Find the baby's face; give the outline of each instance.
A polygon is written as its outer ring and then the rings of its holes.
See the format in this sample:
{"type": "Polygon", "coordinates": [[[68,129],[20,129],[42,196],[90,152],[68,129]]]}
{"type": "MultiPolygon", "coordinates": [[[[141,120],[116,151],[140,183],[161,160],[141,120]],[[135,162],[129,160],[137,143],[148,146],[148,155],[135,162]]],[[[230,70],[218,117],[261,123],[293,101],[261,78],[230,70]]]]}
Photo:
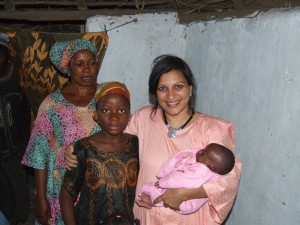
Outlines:
{"type": "Polygon", "coordinates": [[[221,157],[216,150],[213,149],[215,148],[205,148],[203,149],[198,151],[196,155],[196,160],[197,162],[205,164],[210,170],[216,173],[220,174],[220,172],[222,169],[221,167],[222,163],[222,159],[221,157]]]}

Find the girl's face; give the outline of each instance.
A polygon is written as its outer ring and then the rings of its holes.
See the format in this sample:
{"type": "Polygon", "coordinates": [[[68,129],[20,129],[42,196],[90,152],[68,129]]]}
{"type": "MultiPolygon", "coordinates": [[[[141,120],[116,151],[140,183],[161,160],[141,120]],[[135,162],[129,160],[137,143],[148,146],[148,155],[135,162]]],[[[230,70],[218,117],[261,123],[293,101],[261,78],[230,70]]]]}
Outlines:
{"type": "Polygon", "coordinates": [[[97,116],[98,122],[102,130],[108,134],[113,136],[116,135],[120,134],[126,127],[128,123],[130,116],[130,105],[129,101],[126,97],[121,94],[110,94],[104,96],[98,101],[97,106],[97,116]]]}
{"type": "Polygon", "coordinates": [[[157,96],[158,103],[163,110],[170,116],[175,116],[188,112],[189,107],[188,103],[190,98],[192,94],[192,86],[188,85],[187,81],[181,71],[176,70],[172,70],[164,74],[160,78],[156,94],[157,96]]]}
{"type": "Polygon", "coordinates": [[[72,82],[80,86],[84,87],[88,87],[92,85],[96,82],[98,70],[97,72],[97,64],[96,59],[94,55],[91,51],[87,50],[80,50],[72,57],[70,61],[69,72],[70,73],[72,82]]]}

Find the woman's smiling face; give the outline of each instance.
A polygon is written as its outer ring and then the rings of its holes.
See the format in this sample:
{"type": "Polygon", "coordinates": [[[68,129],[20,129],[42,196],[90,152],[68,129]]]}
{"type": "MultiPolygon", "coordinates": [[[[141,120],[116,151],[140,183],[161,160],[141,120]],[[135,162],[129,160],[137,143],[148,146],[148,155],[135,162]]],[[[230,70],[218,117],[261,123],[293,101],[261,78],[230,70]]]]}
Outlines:
{"type": "Polygon", "coordinates": [[[172,70],[166,73],[161,76],[159,82],[156,94],[157,96],[158,103],[165,112],[171,116],[175,116],[181,114],[182,112],[186,113],[188,111],[189,107],[188,103],[190,98],[192,94],[192,87],[188,85],[187,81],[181,71],[176,70],[172,70]]]}

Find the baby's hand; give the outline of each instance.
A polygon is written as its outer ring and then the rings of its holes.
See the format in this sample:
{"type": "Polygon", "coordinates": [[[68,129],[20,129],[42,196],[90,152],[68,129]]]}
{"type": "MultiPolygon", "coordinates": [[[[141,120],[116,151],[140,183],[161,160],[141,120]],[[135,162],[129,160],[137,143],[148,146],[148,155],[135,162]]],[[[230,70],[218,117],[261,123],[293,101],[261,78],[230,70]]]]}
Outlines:
{"type": "Polygon", "coordinates": [[[151,209],[153,206],[152,202],[151,201],[151,197],[148,195],[144,193],[143,194],[142,192],[141,197],[140,199],[136,199],[135,201],[138,206],[143,207],[147,209],[151,209]]]}

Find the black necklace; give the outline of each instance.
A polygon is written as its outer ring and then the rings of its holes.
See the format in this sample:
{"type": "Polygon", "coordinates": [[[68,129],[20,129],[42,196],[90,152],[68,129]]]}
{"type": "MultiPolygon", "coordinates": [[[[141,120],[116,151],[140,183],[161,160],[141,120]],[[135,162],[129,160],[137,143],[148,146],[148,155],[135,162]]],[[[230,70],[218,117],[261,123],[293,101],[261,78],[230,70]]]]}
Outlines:
{"type": "Polygon", "coordinates": [[[174,128],[169,125],[165,114],[165,111],[163,111],[163,118],[166,125],[169,131],[168,132],[168,136],[171,138],[175,138],[176,136],[176,132],[182,129],[190,122],[193,117],[194,113],[194,109],[192,109],[192,113],[188,120],[180,127],[178,128],[174,128]]]}

